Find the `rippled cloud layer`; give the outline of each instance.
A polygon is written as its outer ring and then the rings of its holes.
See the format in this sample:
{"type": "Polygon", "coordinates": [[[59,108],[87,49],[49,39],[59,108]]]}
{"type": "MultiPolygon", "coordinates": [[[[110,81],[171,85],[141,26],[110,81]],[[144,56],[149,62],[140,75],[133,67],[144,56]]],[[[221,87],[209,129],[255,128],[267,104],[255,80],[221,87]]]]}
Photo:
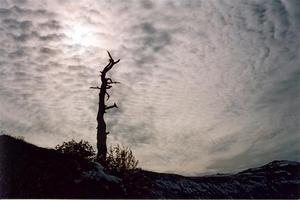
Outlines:
{"type": "Polygon", "coordinates": [[[88,140],[95,145],[96,132],[97,92],[88,88],[99,83],[98,71],[107,63],[106,49],[110,50],[115,58],[120,58],[121,62],[111,71],[112,78],[122,83],[111,90],[111,103],[118,102],[120,110],[109,111],[106,117],[110,131],[109,143],[121,143],[131,147],[139,160],[142,168],[159,171],[192,174],[223,172],[259,165],[275,159],[299,160],[300,129],[299,125],[300,57],[299,45],[300,21],[300,4],[298,0],[278,1],[253,0],[249,1],[202,1],[198,0],[172,1],[165,0],[159,1],[144,0],[140,1],[65,1],[5,0],[0,2],[0,129],[10,134],[22,135],[29,141],[42,146],[52,147],[71,138],[88,140]]]}

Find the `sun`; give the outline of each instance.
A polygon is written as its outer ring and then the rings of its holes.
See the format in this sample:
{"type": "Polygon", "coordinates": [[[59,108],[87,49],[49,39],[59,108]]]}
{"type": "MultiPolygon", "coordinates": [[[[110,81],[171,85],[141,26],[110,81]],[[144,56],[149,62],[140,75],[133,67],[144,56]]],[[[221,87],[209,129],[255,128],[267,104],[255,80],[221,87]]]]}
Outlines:
{"type": "Polygon", "coordinates": [[[95,42],[95,37],[92,28],[88,26],[86,26],[82,24],[73,24],[67,32],[68,33],[66,33],[72,44],[76,45],[85,46],[89,46],[93,45],[93,42],[95,42]]]}

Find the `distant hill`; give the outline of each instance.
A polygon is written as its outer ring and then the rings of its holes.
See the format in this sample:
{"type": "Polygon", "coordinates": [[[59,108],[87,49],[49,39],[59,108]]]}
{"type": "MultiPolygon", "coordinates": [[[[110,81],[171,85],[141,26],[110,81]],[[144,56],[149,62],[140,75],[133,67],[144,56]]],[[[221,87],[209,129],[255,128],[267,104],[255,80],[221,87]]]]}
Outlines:
{"type": "Polygon", "coordinates": [[[57,153],[56,150],[41,148],[18,139],[5,135],[0,135],[0,198],[291,198],[300,199],[300,163],[292,161],[274,161],[261,167],[253,168],[246,170],[236,174],[226,175],[216,175],[197,177],[186,177],[181,175],[160,173],[140,170],[132,174],[120,181],[118,178],[105,174],[99,164],[87,161],[79,157],[57,153]]]}
{"type": "Polygon", "coordinates": [[[292,198],[299,199],[300,195],[300,163],[291,161],[274,161],[261,167],[249,169],[236,174],[228,175],[215,175],[199,177],[186,177],[174,174],[167,174],[144,171],[137,173],[130,177],[129,184],[127,186],[129,192],[128,196],[132,198],[227,198],[241,198],[245,199],[252,198],[266,198],[292,198]]]}

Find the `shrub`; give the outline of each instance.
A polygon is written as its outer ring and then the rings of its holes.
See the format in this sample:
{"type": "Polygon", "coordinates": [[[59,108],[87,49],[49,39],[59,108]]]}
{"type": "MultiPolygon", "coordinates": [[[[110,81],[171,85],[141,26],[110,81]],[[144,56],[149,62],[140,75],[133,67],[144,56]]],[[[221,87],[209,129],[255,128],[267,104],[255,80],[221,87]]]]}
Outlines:
{"type": "MultiPolygon", "coordinates": [[[[137,170],[138,160],[135,159],[130,148],[122,146],[122,147],[118,144],[115,146],[110,146],[107,153],[107,157],[106,162],[104,166],[106,171],[111,174],[121,177],[123,177],[137,170]]],[[[78,142],[74,141],[76,140],[72,140],[68,142],[63,142],[63,144],[55,146],[55,149],[59,152],[67,154],[75,155],[86,159],[90,161],[96,161],[96,155],[95,151],[91,145],[87,141],[81,140],[78,142]]]]}
{"type": "Polygon", "coordinates": [[[25,141],[25,137],[23,136],[16,136],[15,138],[18,140],[25,141]]]}
{"type": "Polygon", "coordinates": [[[122,146],[122,147],[118,144],[115,146],[110,146],[109,150],[108,151],[106,163],[106,167],[109,173],[119,176],[125,176],[125,175],[135,171],[136,169],[137,171],[138,160],[136,160],[131,151],[130,148],[122,146]]]}
{"type": "Polygon", "coordinates": [[[76,155],[86,159],[91,160],[95,157],[96,154],[94,149],[93,148],[87,141],[81,140],[78,142],[74,141],[76,140],[72,140],[68,142],[63,142],[63,144],[61,145],[57,145],[55,148],[57,151],[62,153],[76,155]]]}

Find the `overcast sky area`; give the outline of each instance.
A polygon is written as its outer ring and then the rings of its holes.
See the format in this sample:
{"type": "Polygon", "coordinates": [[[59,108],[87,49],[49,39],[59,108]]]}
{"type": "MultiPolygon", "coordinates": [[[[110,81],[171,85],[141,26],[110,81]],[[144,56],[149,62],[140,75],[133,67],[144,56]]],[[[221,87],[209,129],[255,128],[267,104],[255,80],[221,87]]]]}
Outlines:
{"type": "Polygon", "coordinates": [[[98,91],[88,88],[99,84],[99,71],[109,62],[106,50],[110,50],[114,59],[122,59],[111,71],[109,75],[115,80],[122,82],[109,91],[111,96],[107,104],[117,102],[119,110],[111,110],[105,115],[109,132],[108,144],[120,143],[130,147],[143,169],[192,175],[207,173],[228,172],[261,165],[277,159],[300,160],[300,49],[300,0],[256,0],[222,0],[201,1],[197,0],[172,1],[166,0],[115,1],[33,0],[0,0],[0,130],[10,135],[24,136],[27,141],[43,147],[51,147],[74,138],[87,140],[95,146],[96,140],[96,122],[98,91]]]}

